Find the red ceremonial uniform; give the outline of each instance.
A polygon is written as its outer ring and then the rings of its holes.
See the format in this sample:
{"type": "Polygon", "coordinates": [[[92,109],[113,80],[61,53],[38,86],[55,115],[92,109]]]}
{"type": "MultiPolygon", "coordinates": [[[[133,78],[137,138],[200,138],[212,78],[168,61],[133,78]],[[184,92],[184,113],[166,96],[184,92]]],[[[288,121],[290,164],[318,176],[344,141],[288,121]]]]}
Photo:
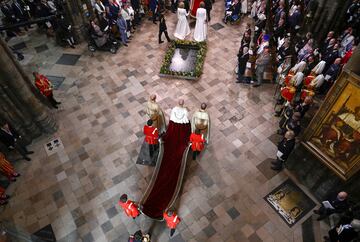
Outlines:
{"type": "Polygon", "coordinates": [[[146,142],[151,145],[158,144],[158,139],[159,133],[157,128],[150,126],[145,125],[143,130],[145,137],[145,142],[146,142]]]}
{"type": "Polygon", "coordinates": [[[311,83],[315,78],[315,76],[314,75],[310,75],[306,77],[304,81],[305,86],[309,86],[311,83]]]}
{"type": "Polygon", "coordinates": [[[52,93],[52,85],[48,78],[43,75],[38,75],[38,76],[35,80],[35,84],[36,86],[43,95],[47,97],[51,95],[52,93]]]}
{"type": "Polygon", "coordinates": [[[192,144],[192,150],[195,151],[202,151],[204,149],[204,145],[205,139],[204,140],[203,135],[199,134],[192,133],[190,136],[190,141],[192,144]]]}
{"type": "Polygon", "coordinates": [[[173,216],[168,216],[166,212],[164,212],[163,216],[166,222],[168,227],[171,229],[175,229],[178,224],[179,224],[181,220],[175,212],[171,215],[173,216]]]}
{"type": "Polygon", "coordinates": [[[304,100],[307,96],[311,96],[311,97],[315,95],[315,93],[313,91],[305,89],[302,89],[300,98],[302,99],[300,100],[304,100]]]}
{"type": "Polygon", "coordinates": [[[124,203],[120,201],[119,200],[119,205],[123,208],[126,215],[130,217],[135,218],[139,215],[139,211],[137,206],[133,201],[127,200],[128,201],[124,203]]]}
{"type": "Polygon", "coordinates": [[[282,97],[286,100],[290,102],[291,102],[295,95],[296,89],[295,87],[283,87],[280,92],[282,97]]]}
{"type": "Polygon", "coordinates": [[[291,73],[289,73],[285,78],[284,82],[286,86],[292,86],[293,84],[292,85],[291,80],[294,75],[291,73]]]}

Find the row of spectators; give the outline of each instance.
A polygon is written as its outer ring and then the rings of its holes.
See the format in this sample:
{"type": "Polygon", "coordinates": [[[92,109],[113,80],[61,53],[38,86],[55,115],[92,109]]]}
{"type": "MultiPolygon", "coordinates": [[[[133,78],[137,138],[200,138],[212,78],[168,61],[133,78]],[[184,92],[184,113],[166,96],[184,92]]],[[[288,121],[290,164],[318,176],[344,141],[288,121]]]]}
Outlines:
{"type": "MultiPolygon", "coordinates": [[[[250,25],[248,25],[244,33],[238,55],[238,71],[237,82],[246,83],[253,83],[254,87],[261,85],[263,78],[277,83],[275,93],[276,98],[275,115],[280,117],[278,134],[283,136],[278,145],[277,159],[272,162],[271,169],[280,171],[284,166],[286,161],[296,144],[296,136],[300,135],[303,118],[312,105],[313,99],[317,95],[325,95],[329,90],[336,80],[344,65],[348,62],[359,42],[359,23],[360,1],[356,0],[349,6],[346,15],[346,28],[339,32],[331,31],[327,34],[326,38],[318,42],[315,41],[311,32],[306,33],[305,36],[301,36],[304,21],[313,15],[312,1],[306,1],[292,0],[288,1],[289,11],[285,11],[285,0],[272,0],[271,14],[266,14],[267,8],[265,0],[257,0],[252,3],[251,14],[255,22],[255,31],[252,39],[250,25]],[[277,70],[275,74],[274,66],[277,70]]],[[[354,207],[342,206],[346,203],[347,195],[344,191],[322,204],[321,209],[313,211],[320,215],[319,221],[332,214],[339,214],[338,218],[325,240],[333,242],[348,242],[358,237],[357,232],[359,228],[358,223],[360,218],[358,213],[354,213],[354,207]]]]}

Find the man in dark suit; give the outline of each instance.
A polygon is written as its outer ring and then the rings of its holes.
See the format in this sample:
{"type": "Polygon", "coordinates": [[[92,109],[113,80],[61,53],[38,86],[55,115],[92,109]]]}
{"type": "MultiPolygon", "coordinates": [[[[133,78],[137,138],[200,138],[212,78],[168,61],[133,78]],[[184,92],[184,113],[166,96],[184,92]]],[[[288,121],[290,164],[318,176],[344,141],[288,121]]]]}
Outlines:
{"type": "Polygon", "coordinates": [[[212,1],[210,0],[204,0],[205,6],[207,17],[207,21],[210,22],[211,16],[210,18],[210,13],[212,9],[212,1]]]}
{"type": "Polygon", "coordinates": [[[294,112],[291,117],[291,118],[284,122],[282,128],[280,125],[280,128],[277,133],[281,135],[285,134],[289,130],[294,132],[295,136],[296,136],[300,133],[301,129],[300,122],[301,117],[301,113],[299,112],[294,112]]]}
{"type": "MultiPolygon", "coordinates": [[[[25,7],[25,3],[21,1],[17,0],[14,0],[12,4],[13,11],[17,19],[19,19],[20,22],[24,22],[29,20],[29,16],[28,12],[25,7]]],[[[25,30],[27,30],[27,28],[25,25],[25,30]]],[[[30,28],[30,25],[29,26],[30,28]]]]}
{"type": "Polygon", "coordinates": [[[159,19],[160,17],[159,33],[159,44],[163,43],[163,41],[161,39],[163,33],[164,33],[167,40],[169,42],[171,41],[170,37],[168,35],[167,28],[164,16],[165,15],[161,14],[160,15],[159,19]]]}
{"type": "Polygon", "coordinates": [[[295,135],[293,131],[290,130],[286,132],[283,139],[278,145],[277,159],[276,160],[271,162],[272,164],[271,169],[278,171],[282,170],[283,166],[283,165],[286,161],[288,157],[294,148],[295,144],[295,135]]]}
{"type": "Polygon", "coordinates": [[[35,153],[32,151],[28,151],[26,147],[23,145],[21,141],[22,137],[17,133],[15,129],[11,127],[11,125],[7,123],[3,123],[1,126],[0,131],[0,141],[6,145],[10,150],[16,150],[22,155],[25,160],[29,161],[31,160],[27,155],[35,153]]]}
{"type": "Polygon", "coordinates": [[[334,197],[330,197],[330,199],[326,201],[323,201],[321,206],[318,210],[314,210],[314,213],[320,215],[318,219],[317,218],[318,221],[322,220],[330,215],[334,213],[342,213],[349,209],[349,205],[347,201],[348,194],[346,192],[342,191],[341,191],[334,197]]]}
{"type": "Polygon", "coordinates": [[[326,62],[325,69],[324,67],[324,72],[326,72],[333,63],[339,56],[339,46],[338,44],[334,44],[334,46],[325,53],[326,54],[322,56],[322,60],[326,62]]]}
{"type": "Polygon", "coordinates": [[[236,83],[240,83],[243,82],[243,76],[245,72],[246,68],[246,65],[248,61],[249,57],[249,49],[248,47],[244,47],[238,54],[238,75],[236,83]]]}
{"type": "Polygon", "coordinates": [[[335,59],[334,63],[330,65],[330,66],[325,73],[325,80],[321,87],[320,88],[320,93],[325,94],[326,94],[336,80],[339,73],[341,69],[340,62],[341,64],[341,58],[336,58],[338,59],[335,59]]]}

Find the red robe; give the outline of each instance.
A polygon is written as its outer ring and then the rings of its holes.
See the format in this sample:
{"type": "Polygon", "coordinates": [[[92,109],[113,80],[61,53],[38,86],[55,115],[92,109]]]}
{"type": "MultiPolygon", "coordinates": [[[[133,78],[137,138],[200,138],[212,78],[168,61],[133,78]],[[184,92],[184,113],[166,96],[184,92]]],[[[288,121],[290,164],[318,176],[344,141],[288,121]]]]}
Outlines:
{"type": "Polygon", "coordinates": [[[199,134],[192,133],[190,136],[190,141],[192,144],[192,150],[195,151],[202,151],[204,149],[204,145],[205,139],[204,140],[203,135],[199,134]]]}
{"type": "Polygon", "coordinates": [[[145,137],[145,142],[151,145],[158,144],[158,139],[159,133],[157,128],[150,126],[145,125],[143,130],[145,137]]]}
{"type": "Polygon", "coordinates": [[[136,218],[139,214],[138,206],[132,201],[130,200],[126,200],[128,201],[124,203],[120,201],[119,200],[119,204],[124,210],[124,211],[128,217],[136,218]]]}
{"type": "Polygon", "coordinates": [[[35,84],[36,86],[43,95],[47,97],[51,95],[52,95],[52,85],[48,78],[43,75],[39,75],[39,76],[40,77],[35,79],[35,84]]]}
{"type": "Polygon", "coordinates": [[[305,78],[304,83],[305,86],[309,86],[311,83],[315,78],[315,76],[310,74],[311,75],[309,75],[305,78]]]}
{"type": "Polygon", "coordinates": [[[166,220],[167,226],[171,229],[175,229],[178,224],[179,224],[181,220],[176,213],[173,213],[172,216],[168,216],[166,212],[164,212],[163,215],[165,222],[166,220]]]}
{"type": "Polygon", "coordinates": [[[282,97],[286,100],[290,102],[292,101],[295,95],[296,89],[295,87],[290,87],[287,86],[280,89],[282,90],[280,92],[282,97]]]}
{"type": "Polygon", "coordinates": [[[347,63],[352,55],[353,54],[353,50],[349,50],[349,52],[348,50],[342,59],[341,62],[342,65],[347,63]]]}
{"type": "Polygon", "coordinates": [[[292,86],[291,80],[294,75],[291,73],[289,73],[285,78],[284,82],[286,86],[292,86]]]}

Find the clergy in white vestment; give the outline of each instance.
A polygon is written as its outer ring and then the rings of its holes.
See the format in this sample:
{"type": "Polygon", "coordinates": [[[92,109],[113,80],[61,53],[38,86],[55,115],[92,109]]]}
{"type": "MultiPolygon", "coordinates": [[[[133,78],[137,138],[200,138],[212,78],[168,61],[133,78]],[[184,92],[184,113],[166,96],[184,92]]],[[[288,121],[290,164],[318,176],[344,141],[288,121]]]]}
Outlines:
{"type": "Polygon", "coordinates": [[[241,12],[242,14],[246,14],[248,11],[248,5],[247,0],[242,0],[241,3],[241,12]]]}
{"type": "Polygon", "coordinates": [[[170,120],[174,122],[174,123],[183,124],[189,123],[188,115],[188,111],[184,106],[184,100],[182,99],[180,99],[178,103],[178,106],[174,107],[171,111],[170,120]]]}
{"type": "Polygon", "coordinates": [[[188,14],[184,8],[184,3],[182,2],[180,2],[177,10],[177,14],[178,20],[174,36],[178,39],[184,40],[186,36],[190,34],[191,31],[190,30],[189,24],[187,20],[187,18],[188,14]]]}
{"type": "Polygon", "coordinates": [[[196,22],[194,34],[194,40],[198,42],[201,42],[206,40],[207,30],[207,25],[206,23],[207,15],[204,2],[202,2],[201,1],[200,6],[197,10],[196,15],[196,22]]]}

